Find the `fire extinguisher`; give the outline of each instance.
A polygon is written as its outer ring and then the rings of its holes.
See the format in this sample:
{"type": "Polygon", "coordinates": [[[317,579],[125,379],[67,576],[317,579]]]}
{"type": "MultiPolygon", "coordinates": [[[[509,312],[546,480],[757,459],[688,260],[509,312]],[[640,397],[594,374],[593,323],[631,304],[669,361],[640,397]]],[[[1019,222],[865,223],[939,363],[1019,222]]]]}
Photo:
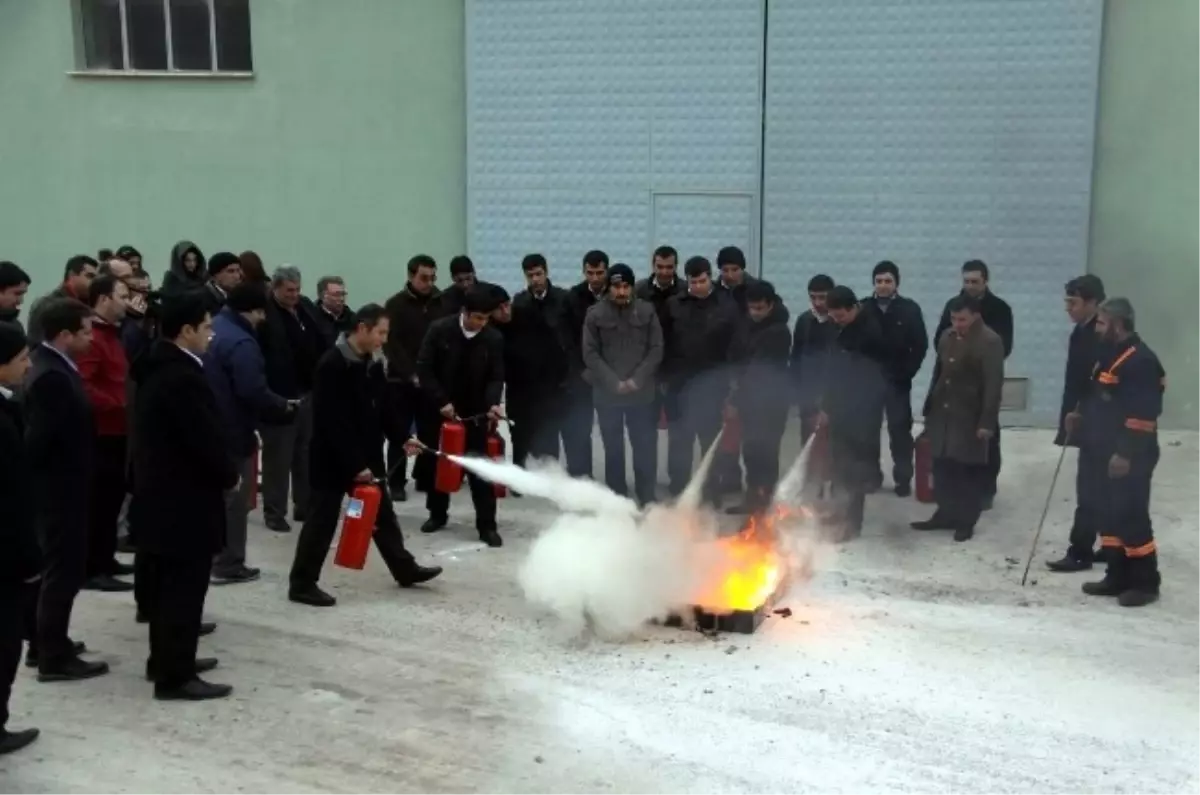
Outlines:
{"type": "Polygon", "coordinates": [[[664,430],[668,429],[669,425],[666,409],[664,405],[660,410],[658,421],[658,430],[664,430]]]}
{"type": "MultiPolygon", "coordinates": [[[[488,458],[499,461],[503,461],[505,457],[506,448],[504,440],[498,433],[493,432],[488,435],[486,446],[486,451],[488,458]]],[[[507,487],[499,483],[493,483],[494,496],[498,498],[505,498],[507,495],[507,487]]]]}
{"type": "Polygon", "coordinates": [[[922,503],[935,503],[934,486],[932,467],[932,455],[931,442],[923,432],[916,441],[914,455],[914,474],[916,499],[922,503]]]}
{"type": "Polygon", "coordinates": [[[463,468],[446,457],[450,455],[461,455],[465,453],[466,445],[466,431],[463,422],[447,421],[442,424],[440,432],[439,451],[443,454],[438,456],[435,473],[435,488],[438,492],[449,494],[458,492],[461,487],[464,475],[463,468]]]}
{"type": "Polygon", "coordinates": [[[335,564],[345,568],[360,570],[364,568],[375,525],[382,494],[380,487],[374,484],[359,484],[353,489],[346,507],[340,536],[335,556],[335,564]]]}
{"type": "Polygon", "coordinates": [[[739,454],[741,449],[742,429],[740,417],[732,407],[727,407],[724,413],[723,433],[720,444],[720,452],[728,454],[739,454]]]}
{"type": "Polygon", "coordinates": [[[821,424],[813,432],[813,437],[810,443],[812,448],[809,454],[808,469],[808,478],[814,482],[824,484],[829,478],[830,467],[829,456],[829,432],[827,424],[821,424]]]}
{"type": "Polygon", "coordinates": [[[260,455],[260,447],[256,440],[254,449],[251,458],[250,487],[249,510],[254,511],[258,506],[258,497],[260,485],[259,481],[260,465],[259,457],[260,455]]]}

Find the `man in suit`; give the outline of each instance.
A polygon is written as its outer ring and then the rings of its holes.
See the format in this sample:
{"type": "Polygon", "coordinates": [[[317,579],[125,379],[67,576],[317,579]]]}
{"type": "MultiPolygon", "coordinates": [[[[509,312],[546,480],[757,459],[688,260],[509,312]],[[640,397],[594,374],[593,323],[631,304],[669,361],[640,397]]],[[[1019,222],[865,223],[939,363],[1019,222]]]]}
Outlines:
{"type": "Polygon", "coordinates": [[[42,307],[38,317],[43,342],[34,350],[24,398],[27,415],[26,437],[39,540],[43,551],[43,570],[37,617],[37,645],[30,648],[30,662],[37,662],[40,682],[90,678],[108,673],[108,664],[80,659],[80,650],[68,636],[71,612],[76,597],[86,578],[88,492],[92,477],[94,425],[92,411],[75,361],[91,346],[92,309],[74,298],[50,299],[42,307]]]}
{"type": "Polygon", "coordinates": [[[7,727],[9,698],[19,665],[23,638],[26,633],[26,610],[30,588],[36,587],[40,569],[40,557],[34,523],[33,505],[29,498],[31,485],[24,437],[24,421],[13,391],[22,381],[30,365],[26,335],[18,324],[0,321],[0,505],[4,505],[4,518],[0,525],[0,546],[4,551],[0,564],[0,755],[11,753],[32,743],[38,737],[38,730],[33,728],[10,732],[7,727]]]}
{"type": "Polygon", "coordinates": [[[227,696],[233,688],[204,681],[197,675],[216,666],[216,658],[196,658],[202,611],[208,587],[212,556],[222,549],[225,526],[225,493],[238,485],[239,473],[224,440],[221,416],[201,358],[209,344],[212,324],[205,297],[195,293],[166,300],[161,313],[161,338],[139,362],[136,374],[139,384],[138,401],[134,409],[135,439],[133,458],[140,515],[137,580],[145,582],[150,647],[145,676],[153,681],[156,700],[204,700],[227,696]]]}

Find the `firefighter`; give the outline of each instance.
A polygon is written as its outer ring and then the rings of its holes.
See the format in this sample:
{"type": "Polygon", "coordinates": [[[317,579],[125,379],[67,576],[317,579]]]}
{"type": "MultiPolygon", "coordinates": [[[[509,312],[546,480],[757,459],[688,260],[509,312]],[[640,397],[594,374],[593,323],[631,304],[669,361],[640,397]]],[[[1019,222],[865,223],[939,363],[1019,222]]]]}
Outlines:
{"type": "Polygon", "coordinates": [[[1106,549],[1107,572],[1102,580],[1083,584],[1082,590],[1089,595],[1118,597],[1120,606],[1139,607],[1157,600],[1160,586],[1156,549],[1149,509],[1151,481],[1158,460],[1157,419],[1161,411],[1166,376],[1158,357],[1135,332],[1135,313],[1129,300],[1115,297],[1102,304],[1096,318],[1096,332],[1105,344],[1093,373],[1090,389],[1079,410],[1066,415],[1066,430],[1080,439],[1081,454],[1102,465],[1092,468],[1094,493],[1099,495],[1098,511],[1101,546],[1106,549]]]}

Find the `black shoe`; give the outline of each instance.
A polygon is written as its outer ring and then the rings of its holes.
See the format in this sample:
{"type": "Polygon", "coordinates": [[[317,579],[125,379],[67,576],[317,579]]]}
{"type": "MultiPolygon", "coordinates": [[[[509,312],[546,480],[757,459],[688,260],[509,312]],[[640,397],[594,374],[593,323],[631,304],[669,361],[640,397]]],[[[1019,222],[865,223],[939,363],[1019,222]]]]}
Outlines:
{"type": "Polygon", "coordinates": [[[986,511],[993,510],[995,495],[988,495],[983,497],[981,503],[981,510],[986,511]]]}
{"type": "Polygon", "coordinates": [[[199,627],[198,636],[206,636],[211,634],[216,631],[217,625],[215,622],[201,622],[199,627]]]}
{"type": "Polygon", "coordinates": [[[123,563],[114,559],[110,573],[113,577],[128,576],[135,574],[135,567],[131,564],[123,563]]]}
{"type": "Polygon", "coordinates": [[[108,664],[104,662],[90,662],[83,660],[77,656],[72,656],[61,662],[40,664],[37,678],[39,682],[49,682],[70,681],[88,679],[107,674],[109,670],[108,664]]]}
{"type": "Polygon", "coordinates": [[[906,498],[910,496],[912,492],[910,483],[905,482],[895,484],[893,491],[897,497],[906,498]]]}
{"type": "Polygon", "coordinates": [[[1127,590],[1119,594],[1118,601],[1121,607],[1138,607],[1147,605],[1158,600],[1159,594],[1158,590],[1140,589],[1134,589],[1127,590]]]}
{"type": "Polygon", "coordinates": [[[5,755],[23,749],[35,741],[38,737],[40,733],[38,729],[34,728],[31,728],[14,732],[10,732],[6,730],[0,730],[0,755],[5,755]]]}
{"type": "Polygon", "coordinates": [[[1093,566],[1092,560],[1084,559],[1076,557],[1068,553],[1063,558],[1053,561],[1048,561],[1046,565],[1049,570],[1062,573],[1076,572],[1090,570],[1093,566]]]}
{"type": "Polygon", "coordinates": [[[228,685],[208,683],[198,677],[180,686],[170,687],[155,686],[154,695],[155,700],[174,701],[199,701],[223,698],[229,696],[234,688],[228,685]]]}
{"type": "Polygon", "coordinates": [[[1103,596],[1118,597],[1126,590],[1121,583],[1115,582],[1106,575],[1102,580],[1095,582],[1090,582],[1082,584],[1082,590],[1084,594],[1095,596],[1103,596]]]}
{"type": "Polygon", "coordinates": [[[405,485],[401,484],[390,489],[391,498],[393,502],[407,502],[408,497],[405,485]]]}
{"type": "Polygon", "coordinates": [[[286,533],[292,530],[291,526],[285,518],[277,516],[270,516],[264,518],[264,523],[267,528],[275,532],[286,533]]]}
{"type": "Polygon", "coordinates": [[[973,528],[956,528],[953,538],[957,542],[964,542],[973,538],[974,531],[973,528]]]}
{"type": "MultiPolygon", "coordinates": [[[[195,674],[201,674],[213,670],[218,667],[219,660],[214,657],[206,657],[195,659],[195,674]]],[[[148,661],[146,666],[145,677],[148,681],[154,681],[153,663],[148,661]]]]}
{"type": "Polygon", "coordinates": [[[492,530],[480,531],[479,536],[481,541],[483,541],[488,547],[497,548],[503,546],[503,541],[497,530],[492,530]]]}
{"type": "Polygon", "coordinates": [[[127,581],[120,580],[111,575],[106,574],[94,576],[88,579],[82,586],[83,590],[115,593],[116,592],[128,592],[134,590],[134,584],[127,581]]]}
{"type": "Polygon", "coordinates": [[[316,607],[330,607],[336,605],[336,598],[321,589],[315,584],[289,588],[288,597],[289,601],[316,607]]]}
{"type": "Polygon", "coordinates": [[[211,578],[211,585],[224,585],[250,582],[259,579],[261,573],[260,569],[240,565],[227,569],[214,569],[211,578]]]}
{"type": "Polygon", "coordinates": [[[407,588],[427,582],[439,576],[443,571],[442,567],[436,566],[428,567],[424,566],[415,565],[404,578],[397,581],[400,587],[407,588]]]}
{"type": "Polygon", "coordinates": [[[448,523],[448,518],[442,517],[431,517],[422,524],[420,529],[422,533],[432,533],[437,532],[444,528],[448,523]]]}
{"type": "Polygon", "coordinates": [[[123,554],[133,554],[137,552],[135,544],[128,534],[118,537],[116,551],[123,554]]]}
{"type": "Polygon", "coordinates": [[[909,523],[912,529],[924,531],[933,530],[951,530],[956,528],[947,520],[940,517],[935,513],[930,519],[921,521],[916,521],[909,523]]]}
{"type": "MultiPolygon", "coordinates": [[[[39,666],[40,659],[39,650],[35,648],[31,645],[27,651],[25,659],[25,663],[26,667],[35,668],[39,666]]],[[[72,647],[71,649],[72,655],[77,657],[87,652],[86,646],[83,642],[77,641],[72,641],[72,647]]]]}

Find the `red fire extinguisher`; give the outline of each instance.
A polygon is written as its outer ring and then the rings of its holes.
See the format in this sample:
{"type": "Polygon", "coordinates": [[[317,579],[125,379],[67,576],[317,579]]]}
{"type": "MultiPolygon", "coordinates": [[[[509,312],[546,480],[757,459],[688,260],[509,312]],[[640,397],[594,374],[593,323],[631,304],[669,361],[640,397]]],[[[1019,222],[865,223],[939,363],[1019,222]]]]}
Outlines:
{"type": "Polygon", "coordinates": [[[461,487],[464,475],[462,467],[447,458],[448,455],[461,455],[465,453],[466,441],[466,431],[463,423],[455,421],[443,422],[440,433],[439,450],[443,455],[438,456],[435,473],[435,490],[447,494],[456,493],[461,487]]]}
{"type": "MultiPolygon", "coordinates": [[[[498,461],[504,461],[506,449],[505,443],[502,437],[497,433],[494,432],[488,435],[487,442],[486,451],[488,458],[498,461]]],[[[507,495],[507,488],[503,484],[497,483],[493,483],[493,487],[494,495],[498,498],[505,498],[507,495]]]]}
{"type": "Polygon", "coordinates": [[[378,485],[371,484],[359,484],[353,489],[346,507],[340,536],[335,556],[335,564],[345,568],[360,570],[364,568],[374,530],[382,493],[378,485]]]}
{"type": "Polygon", "coordinates": [[[809,454],[808,469],[808,478],[813,482],[822,484],[829,480],[830,465],[829,458],[829,433],[827,424],[821,424],[813,431],[812,448],[809,454]]]}
{"type": "Polygon", "coordinates": [[[660,409],[658,421],[658,430],[665,430],[669,428],[669,423],[665,406],[660,409]]]}
{"type": "Polygon", "coordinates": [[[724,412],[723,432],[720,444],[720,452],[728,454],[739,454],[741,449],[742,429],[740,417],[734,409],[728,406],[724,412]]]}
{"type": "Polygon", "coordinates": [[[916,499],[922,503],[935,503],[934,486],[932,468],[932,455],[931,442],[923,432],[916,441],[914,455],[914,474],[916,499]]]}

